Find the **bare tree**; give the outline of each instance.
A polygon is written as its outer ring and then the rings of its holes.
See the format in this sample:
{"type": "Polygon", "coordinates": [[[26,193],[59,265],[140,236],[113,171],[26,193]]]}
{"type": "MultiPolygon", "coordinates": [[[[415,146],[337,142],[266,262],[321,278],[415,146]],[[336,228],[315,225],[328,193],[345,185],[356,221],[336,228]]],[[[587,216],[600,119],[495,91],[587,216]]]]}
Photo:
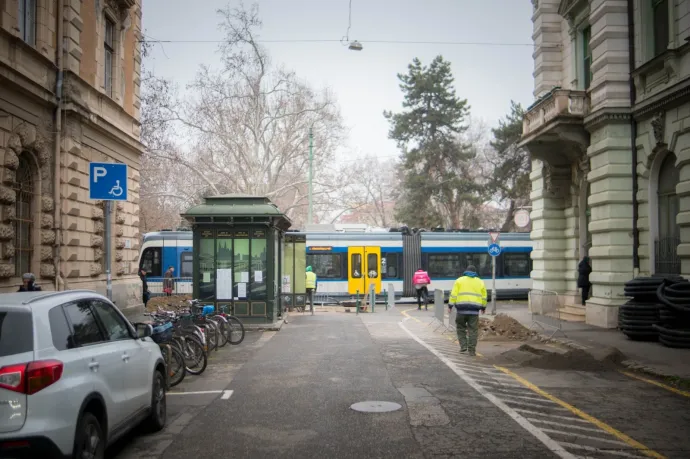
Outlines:
{"type": "Polygon", "coordinates": [[[189,87],[190,96],[183,102],[164,101],[165,120],[183,126],[193,148],[185,150],[165,148],[151,152],[152,157],[182,165],[212,194],[237,193],[268,196],[290,217],[298,221],[305,215],[308,203],[309,131],[314,135],[314,170],[318,171],[314,180],[314,205],[320,209],[336,205],[335,196],[340,186],[333,164],[336,149],[340,146],[344,131],[339,110],[332,95],[325,91],[317,92],[292,72],[272,65],[266,50],[256,41],[261,24],[257,5],[246,10],[243,6],[218,10],[222,18],[220,26],[226,37],[220,48],[221,69],[202,66],[195,80],[189,87]]]}
{"type": "Polygon", "coordinates": [[[395,214],[396,197],[399,187],[399,174],[396,161],[382,161],[372,156],[368,156],[349,163],[349,167],[352,173],[351,181],[343,190],[341,200],[348,207],[340,213],[349,212],[349,215],[341,215],[337,218],[342,221],[348,221],[352,219],[359,223],[365,223],[372,226],[387,227],[396,225],[395,214]]]}

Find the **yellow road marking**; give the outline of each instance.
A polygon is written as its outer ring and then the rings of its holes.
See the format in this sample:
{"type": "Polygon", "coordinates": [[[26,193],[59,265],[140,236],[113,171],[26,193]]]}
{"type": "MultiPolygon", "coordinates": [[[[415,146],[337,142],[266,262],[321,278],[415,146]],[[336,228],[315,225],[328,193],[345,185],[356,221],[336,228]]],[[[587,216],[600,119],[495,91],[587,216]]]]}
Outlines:
{"type": "MultiPolygon", "coordinates": [[[[418,309],[416,308],[413,308],[405,310],[401,311],[401,312],[404,316],[412,319],[419,323],[423,323],[420,320],[415,317],[408,314],[409,311],[413,311],[418,309]]],[[[444,338],[452,342],[457,343],[458,343],[458,339],[454,339],[444,335],[442,335],[444,338]]],[[[477,352],[477,356],[483,358],[484,356],[480,353],[477,352]]]]}
{"type": "Polygon", "coordinates": [[[559,405],[581,418],[591,423],[627,444],[639,450],[647,456],[657,459],[666,459],[664,456],[640,443],[620,431],[558,398],[548,393],[520,376],[505,368],[498,366],[494,367],[513,378],[529,389],[547,399],[559,405]]]}
{"type": "Polygon", "coordinates": [[[652,379],[645,378],[641,376],[629,372],[621,371],[621,373],[627,376],[659,387],[682,396],[690,398],[690,392],[684,391],[667,385],[652,379]]]}

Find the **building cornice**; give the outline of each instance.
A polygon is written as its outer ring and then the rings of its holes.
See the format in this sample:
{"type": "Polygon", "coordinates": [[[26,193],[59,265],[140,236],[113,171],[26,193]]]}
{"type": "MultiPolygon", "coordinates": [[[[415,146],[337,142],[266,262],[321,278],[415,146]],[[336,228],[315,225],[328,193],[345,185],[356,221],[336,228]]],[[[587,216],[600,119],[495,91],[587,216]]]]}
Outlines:
{"type": "Polygon", "coordinates": [[[558,14],[567,19],[570,19],[575,16],[577,12],[582,9],[589,4],[588,0],[561,0],[558,10],[558,14]]]}
{"type": "Polygon", "coordinates": [[[603,124],[607,124],[611,123],[616,124],[625,123],[629,123],[631,119],[631,113],[629,108],[625,107],[604,107],[593,112],[586,117],[584,121],[584,125],[587,131],[591,132],[603,124]]]}
{"type": "Polygon", "coordinates": [[[634,106],[633,113],[635,119],[644,118],[660,110],[665,110],[674,106],[690,100],[690,78],[687,78],[671,87],[670,87],[634,106]]]}

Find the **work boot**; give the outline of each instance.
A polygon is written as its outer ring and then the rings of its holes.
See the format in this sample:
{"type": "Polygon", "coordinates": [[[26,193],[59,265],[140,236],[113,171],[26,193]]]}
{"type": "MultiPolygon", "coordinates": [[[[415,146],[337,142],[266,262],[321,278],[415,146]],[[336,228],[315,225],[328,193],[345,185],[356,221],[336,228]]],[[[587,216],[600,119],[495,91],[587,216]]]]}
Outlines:
{"type": "Polygon", "coordinates": [[[474,351],[469,351],[468,355],[472,357],[475,357],[476,356],[476,352],[474,351]]]}
{"type": "Polygon", "coordinates": [[[461,347],[460,352],[461,354],[465,354],[468,353],[468,349],[462,349],[461,347]]]}

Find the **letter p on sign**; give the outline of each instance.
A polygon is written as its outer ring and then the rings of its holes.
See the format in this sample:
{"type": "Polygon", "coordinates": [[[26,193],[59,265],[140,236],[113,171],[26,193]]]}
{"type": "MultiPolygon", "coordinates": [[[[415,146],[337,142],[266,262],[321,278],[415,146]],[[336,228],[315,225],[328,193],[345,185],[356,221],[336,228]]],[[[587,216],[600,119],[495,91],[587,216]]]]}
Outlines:
{"type": "Polygon", "coordinates": [[[102,167],[94,167],[94,183],[97,183],[99,177],[104,177],[108,174],[106,168],[102,167]]]}

